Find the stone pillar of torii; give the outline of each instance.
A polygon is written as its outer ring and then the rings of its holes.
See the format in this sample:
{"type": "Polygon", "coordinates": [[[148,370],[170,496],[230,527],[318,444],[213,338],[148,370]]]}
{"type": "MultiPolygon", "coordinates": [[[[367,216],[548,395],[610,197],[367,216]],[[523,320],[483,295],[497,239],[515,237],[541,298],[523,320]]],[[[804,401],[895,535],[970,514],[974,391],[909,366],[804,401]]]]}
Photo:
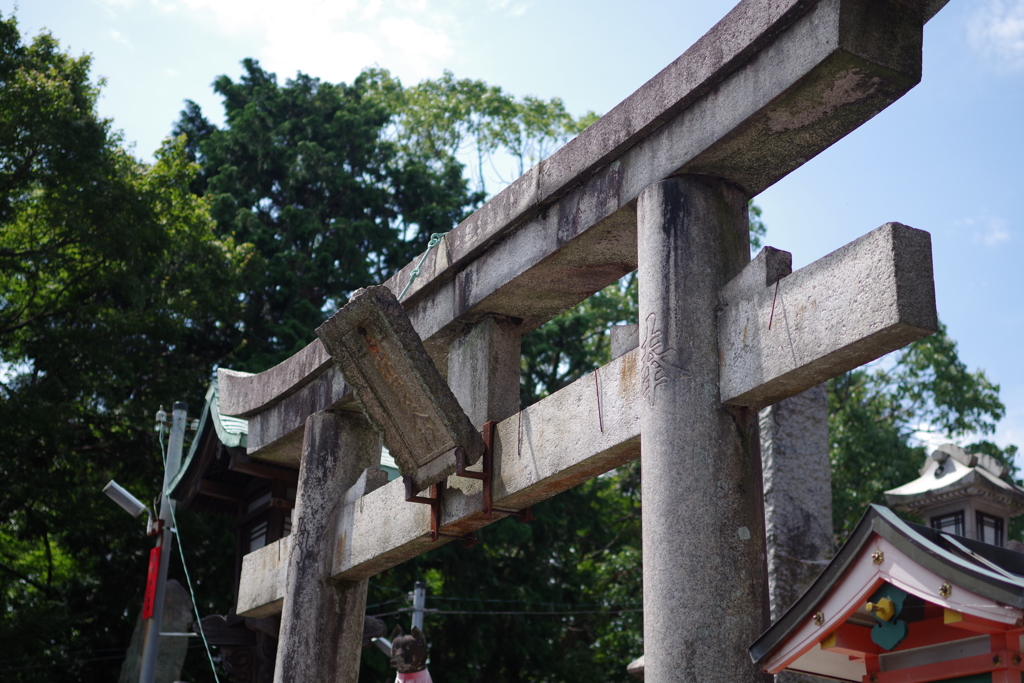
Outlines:
{"type": "MultiPolygon", "coordinates": [[[[937,328],[929,235],[893,222],[793,273],[789,254],[768,247],[750,262],[747,232],[747,201],[890,104],[919,81],[923,24],[945,3],[940,0],[745,0],[680,58],[555,155],[529,171],[447,236],[435,250],[381,286],[363,291],[318,330],[319,341],[265,374],[220,373],[222,412],[249,418],[251,456],[301,464],[294,534],[245,557],[236,611],[249,617],[282,613],[276,681],[355,681],[367,577],[442,543],[469,533],[639,456],[642,465],[645,679],[656,682],[761,680],[745,651],[769,623],[768,562],[786,577],[785,562],[816,547],[767,549],[757,411],[816,387],[822,382],[933,332],[937,328]],[[640,287],[638,347],[525,410],[518,410],[519,336],[638,267],[640,287]],[[378,475],[378,433],[406,476],[385,485],[378,475]]],[[[771,473],[767,532],[779,542],[786,524],[786,477],[771,473]]],[[[784,409],[762,412],[771,465],[786,460],[784,409]]]]}

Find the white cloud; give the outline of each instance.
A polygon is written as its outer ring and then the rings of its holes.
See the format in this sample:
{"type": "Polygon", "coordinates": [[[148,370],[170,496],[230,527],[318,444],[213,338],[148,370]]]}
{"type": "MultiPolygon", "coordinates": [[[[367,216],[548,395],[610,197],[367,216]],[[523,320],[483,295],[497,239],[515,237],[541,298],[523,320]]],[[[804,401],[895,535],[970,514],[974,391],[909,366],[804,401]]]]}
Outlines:
{"type": "Polygon", "coordinates": [[[396,8],[401,12],[424,13],[427,9],[428,5],[427,0],[395,0],[396,8]]]}
{"type": "Polygon", "coordinates": [[[383,51],[376,40],[364,33],[334,33],[324,26],[310,34],[308,42],[285,31],[270,34],[268,43],[259,56],[263,66],[285,78],[291,78],[299,71],[333,82],[344,81],[349,82],[366,66],[382,61],[383,51]]]}
{"type": "Polygon", "coordinates": [[[304,33],[323,31],[324,26],[346,18],[359,4],[357,0],[294,0],[286,5],[276,0],[159,0],[170,3],[176,3],[194,14],[212,18],[218,31],[231,36],[248,33],[267,35],[272,32],[278,33],[287,32],[293,34],[297,42],[304,33]]]}
{"type": "Polygon", "coordinates": [[[1010,240],[1012,236],[1007,220],[999,217],[987,216],[986,217],[966,219],[957,222],[955,226],[967,228],[970,232],[972,241],[977,244],[981,244],[987,247],[995,247],[1010,240]]]}
{"type": "Polygon", "coordinates": [[[520,0],[488,0],[488,6],[491,11],[499,12],[509,17],[518,17],[523,15],[532,7],[532,2],[524,2],[520,0]]]}
{"type": "MultiPolygon", "coordinates": [[[[930,453],[939,446],[953,441],[949,436],[934,430],[930,424],[923,423],[915,426],[912,438],[925,448],[927,453],[930,453]]],[[[963,445],[958,440],[957,445],[963,445]]]]}
{"type": "Polygon", "coordinates": [[[294,0],[286,4],[276,0],[97,0],[113,17],[128,11],[143,10],[157,16],[173,15],[177,21],[188,21],[215,35],[230,39],[282,80],[293,77],[298,70],[332,82],[350,81],[365,67],[379,63],[407,83],[440,75],[443,68],[451,66],[467,23],[472,23],[472,13],[486,13],[509,17],[521,16],[535,4],[535,0],[389,0],[294,0]]]}
{"type": "Polygon", "coordinates": [[[1009,240],[1011,236],[1006,221],[1000,218],[992,218],[987,221],[983,232],[980,237],[982,244],[989,247],[993,247],[1001,243],[1009,240]]]}
{"type": "Polygon", "coordinates": [[[994,61],[1002,68],[1024,69],[1024,0],[988,0],[975,11],[968,24],[968,39],[974,48],[994,61]]]}
{"type": "Polygon", "coordinates": [[[113,41],[124,45],[130,49],[134,49],[134,46],[129,39],[125,36],[119,31],[115,29],[111,29],[108,31],[108,35],[113,41]]]}
{"type": "Polygon", "coordinates": [[[421,24],[409,17],[387,17],[380,22],[380,29],[382,34],[391,45],[402,50],[415,58],[424,58],[429,60],[440,61],[450,57],[454,52],[451,39],[444,33],[421,24]]]}
{"type": "MultiPolygon", "coordinates": [[[[263,67],[278,74],[282,80],[293,77],[298,70],[329,81],[351,81],[364,67],[380,63],[407,81],[437,75],[455,52],[451,34],[459,25],[453,12],[432,8],[429,0],[294,0],[286,6],[276,0],[145,0],[148,6],[162,13],[176,13],[227,37],[244,40],[254,45],[250,54],[259,59],[263,67]]],[[[125,6],[138,0],[101,0],[113,6],[125,6]]]]}
{"type": "Polygon", "coordinates": [[[379,13],[383,6],[382,0],[370,0],[362,12],[362,19],[367,20],[375,18],[379,13]]]}

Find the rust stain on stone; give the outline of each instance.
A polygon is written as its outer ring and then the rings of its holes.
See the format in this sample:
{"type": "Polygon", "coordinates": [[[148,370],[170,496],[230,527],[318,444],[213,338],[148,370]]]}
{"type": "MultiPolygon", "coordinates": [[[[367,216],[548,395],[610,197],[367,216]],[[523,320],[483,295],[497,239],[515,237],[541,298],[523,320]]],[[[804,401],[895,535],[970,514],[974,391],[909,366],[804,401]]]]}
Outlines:
{"type": "Polygon", "coordinates": [[[636,363],[637,353],[633,352],[625,355],[621,364],[619,377],[620,387],[625,390],[632,386],[636,381],[636,363]]]}

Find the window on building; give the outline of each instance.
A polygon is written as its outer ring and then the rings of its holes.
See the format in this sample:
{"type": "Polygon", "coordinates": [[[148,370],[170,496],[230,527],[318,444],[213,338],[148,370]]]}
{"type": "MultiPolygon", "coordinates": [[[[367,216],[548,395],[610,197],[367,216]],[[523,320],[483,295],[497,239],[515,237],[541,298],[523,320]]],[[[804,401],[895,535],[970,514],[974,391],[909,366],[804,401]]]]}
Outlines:
{"type": "Polygon", "coordinates": [[[965,523],[963,510],[931,518],[931,525],[933,529],[959,536],[965,536],[965,523]]]}
{"type": "Polygon", "coordinates": [[[1003,546],[1003,519],[980,512],[977,512],[977,538],[987,543],[999,546],[1003,546]]]}
{"type": "Polygon", "coordinates": [[[252,552],[265,546],[267,541],[267,534],[268,524],[266,518],[259,521],[251,527],[249,537],[249,552],[252,552]]]}

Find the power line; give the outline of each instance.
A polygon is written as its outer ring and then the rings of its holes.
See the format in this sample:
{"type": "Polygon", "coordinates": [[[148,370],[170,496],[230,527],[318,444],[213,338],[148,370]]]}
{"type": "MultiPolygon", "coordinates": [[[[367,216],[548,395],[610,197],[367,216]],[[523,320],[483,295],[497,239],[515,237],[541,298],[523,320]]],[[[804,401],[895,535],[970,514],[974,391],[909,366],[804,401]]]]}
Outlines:
{"type": "Polygon", "coordinates": [[[452,597],[444,597],[435,595],[430,598],[436,600],[480,602],[513,603],[531,605],[573,607],[633,607],[643,605],[639,602],[601,604],[599,603],[562,603],[547,601],[532,601],[509,599],[464,598],[452,597]]]}
{"type": "MultiPolygon", "coordinates": [[[[568,607],[572,608],[583,607],[637,607],[642,606],[642,602],[617,603],[564,603],[549,601],[533,601],[514,599],[501,599],[462,597],[448,597],[432,595],[430,600],[511,604],[532,605],[554,607],[568,607]]],[[[367,606],[367,609],[399,601],[404,599],[408,599],[406,591],[401,591],[387,587],[370,584],[376,587],[403,593],[402,596],[386,601],[367,606]]]]}
{"type": "MultiPolygon", "coordinates": [[[[629,609],[607,610],[557,611],[539,611],[535,610],[523,611],[480,611],[425,609],[426,614],[443,615],[526,615],[549,616],[568,616],[590,614],[612,614],[641,613],[643,608],[627,608],[629,609]]],[[[404,608],[381,614],[371,615],[377,618],[410,612],[414,608],[404,608]]]]}

